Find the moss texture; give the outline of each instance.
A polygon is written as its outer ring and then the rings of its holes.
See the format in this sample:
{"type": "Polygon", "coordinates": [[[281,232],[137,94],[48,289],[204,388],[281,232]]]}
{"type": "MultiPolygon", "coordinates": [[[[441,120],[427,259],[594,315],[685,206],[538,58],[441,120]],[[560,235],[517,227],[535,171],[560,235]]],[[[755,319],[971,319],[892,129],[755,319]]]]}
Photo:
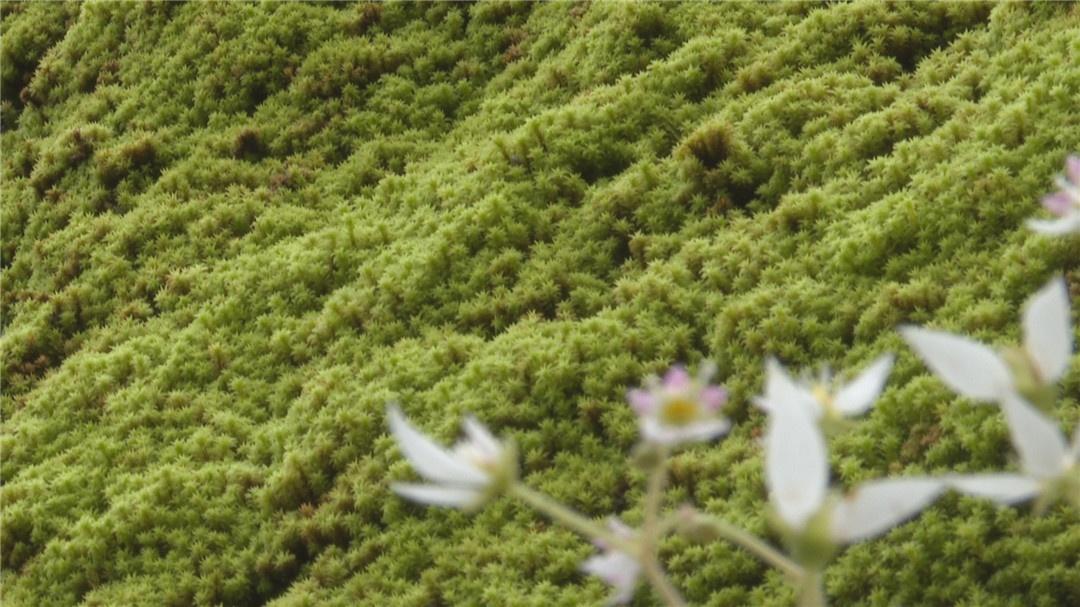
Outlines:
{"type": "MultiPolygon", "coordinates": [[[[792,364],[858,368],[886,349],[900,354],[889,388],[870,417],[832,444],[832,467],[841,485],[890,474],[1001,469],[1015,467],[1001,414],[954,397],[907,351],[894,329],[901,321],[926,324],[1002,344],[1017,339],[1019,305],[1054,273],[1063,272],[1080,302],[1080,239],[1045,239],[1023,229],[1067,153],[1080,148],[1080,6],[1073,4],[582,4],[2,3],[2,97],[2,582],[5,605],[584,605],[601,603],[607,590],[576,570],[591,546],[506,499],[475,515],[413,506],[389,493],[388,482],[414,476],[387,436],[383,406],[395,398],[422,428],[448,440],[467,410],[518,443],[526,480],[591,515],[618,513],[636,522],[643,480],[624,463],[637,431],[623,394],[646,373],[711,356],[733,394],[731,437],[677,455],[669,504],[688,499],[765,534],[759,415],[750,405],[768,352],[792,364]]],[[[835,605],[1080,605],[1080,516],[1061,506],[1042,516],[949,495],[913,523],[843,553],[827,572],[827,591],[835,605]]],[[[673,537],[662,554],[676,584],[698,605],[789,605],[793,595],[779,575],[727,545],[693,546],[673,537]]],[[[1070,429],[1080,420],[1080,357],[1074,357],[1055,415],[1070,429]]]]}

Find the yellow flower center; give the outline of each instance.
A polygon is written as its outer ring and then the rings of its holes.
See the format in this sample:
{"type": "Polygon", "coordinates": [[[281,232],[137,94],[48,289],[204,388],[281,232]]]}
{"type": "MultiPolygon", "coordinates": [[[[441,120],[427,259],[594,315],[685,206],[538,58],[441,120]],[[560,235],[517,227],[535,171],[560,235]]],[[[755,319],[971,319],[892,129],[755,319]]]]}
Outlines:
{"type": "Polygon", "coordinates": [[[696,400],[691,399],[684,397],[675,397],[664,402],[662,407],[660,416],[662,421],[670,425],[685,425],[691,423],[699,417],[700,407],[696,400]]]}
{"type": "Polygon", "coordinates": [[[811,390],[811,393],[817,402],[825,409],[831,412],[834,406],[834,399],[827,387],[821,384],[814,384],[811,390]]]}
{"type": "Polygon", "coordinates": [[[484,451],[469,442],[464,442],[456,446],[455,450],[455,455],[471,464],[477,468],[485,472],[493,472],[497,467],[497,462],[488,456],[484,451]]]}

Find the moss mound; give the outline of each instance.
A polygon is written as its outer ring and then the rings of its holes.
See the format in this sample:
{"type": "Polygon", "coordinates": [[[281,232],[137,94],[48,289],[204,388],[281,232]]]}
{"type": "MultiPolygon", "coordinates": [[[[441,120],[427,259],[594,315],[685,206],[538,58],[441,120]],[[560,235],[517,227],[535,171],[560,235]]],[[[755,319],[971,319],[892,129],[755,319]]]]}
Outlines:
{"type": "MultiPolygon", "coordinates": [[[[954,398],[903,345],[894,327],[912,321],[1000,342],[1018,338],[1018,306],[1053,274],[1063,272],[1080,302],[1080,239],[1044,239],[1023,228],[1067,152],[1080,148],[1080,8],[1074,4],[623,4],[2,3],[2,27],[2,574],[5,605],[581,605],[601,603],[607,590],[576,569],[592,547],[506,499],[475,516],[414,506],[390,494],[388,483],[412,476],[386,433],[384,405],[395,398],[424,429],[448,440],[466,410],[518,443],[526,480],[589,514],[637,517],[642,478],[624,464],[637,432],[624,390],[673,362],[714,358],[732,394],[733,435],[677,455],[669,504],[688,499],[765,534],[759,415],[751,406],[767,352],[794,364],[858,368],[884,349],[900,354],[889,388],[870,417],[832,444],[833,469],[842,485],[888,474],[1002,469],[1013,465],[1001,414],[954,398]]],[[[845,552],[827,572],[827,591],[835,605],[1080,605],[1080,528],[1076,513],[1060,507],[1042,517],[950,495],[908,526],[845,552]]],[[[692,602],[705,605],[786,605],[793,596],[779,575],[727,545],[692,546],[674,537],[663,546],[667,567],[692,602]]],[[[1076,357],[1056,413],[1071,429],[1080,419],[1080,365],[1076,357]]]]}

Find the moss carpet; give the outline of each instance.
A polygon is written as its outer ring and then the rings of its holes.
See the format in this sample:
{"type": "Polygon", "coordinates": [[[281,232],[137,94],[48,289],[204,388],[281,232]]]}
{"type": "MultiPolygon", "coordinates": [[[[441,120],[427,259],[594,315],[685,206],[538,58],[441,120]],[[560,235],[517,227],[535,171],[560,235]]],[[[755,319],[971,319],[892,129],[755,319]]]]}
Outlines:
{"type": "MultiPolygon", "coordinates": [[[[886,349],[899,355],[888,389],[871,416],[832,443],[832,469],[841,486],[890,474],[1016,469],[1001,413],[954,397],[904,345],[894,327],[910,321],[1000,343],[1017,340],[1019,306],[1052,275],[1062,272],[1080,302],[1080,238],[1043,238],[1024,228],[1068,152],[1080,149],[1080,5],[1067,3],[462,4],[2,3],[2,31],[2,573],[5,606],[126,605],[535,605],[600,605],[608,590],[577,568],[593,547],[506,498],[473,515],[412,505],[389,492],[390,481],[416,478],[387,435],[384,404],[394,398],[424,430],[450,440],[466,411],[518,443],[525,480],[590,515],[639,518],[642,478],[625,463],[637,431],[624,391],[670,363],[714,359],[732,395],[730,437],[683,451],[674,460],[668,504],[689,500],[766,535],[759,413],[751,406],[769,353],[797,366],[861,367],[886,349]]],[[[1041,516],[950,494],[912,523],[844,552],[827,572],[826,589],[834,605],[1080,605],[1080,516],[1062,505],[1041,516]]],[[[662,554],[673,579],[695,605],[789,605],[793,594],[778,574],[732,546],[668,540],[662,554]]],[[[1074,357],[1055,415],[1069,429],[1080,420],[1080,357],[1074,357]]],[[[634,604],[655,604],[644,590],[634,604]]]]}

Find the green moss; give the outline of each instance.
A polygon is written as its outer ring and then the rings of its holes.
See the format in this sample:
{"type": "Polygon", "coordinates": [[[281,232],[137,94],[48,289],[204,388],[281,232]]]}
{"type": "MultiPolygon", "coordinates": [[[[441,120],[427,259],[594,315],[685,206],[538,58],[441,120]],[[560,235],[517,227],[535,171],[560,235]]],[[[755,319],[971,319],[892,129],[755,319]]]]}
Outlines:
{"type": "MultiPolygon", "coordinates": [[[[691,501],[765,534],[759,415],[749,406],[767,353],[798,366],[858,367],[885,349],[900,354],[889,388],[870,417],[833,443],[833,468],[841,485],[888,474],[1003,469],[1013,465],[1001,415],[954,398],[906,349],[893,329],[901,322],[928,324],[1000,344],[1016,340],[1018,306],[1052,274],[1062,272],[1080,301],[1080,240],[1039,238],[1023,228],[1068,152],[1079,149],[1080,13],[1070,4],[627,4],[619,3],[339,4],[87,4],[4,3],[2,10],[2,373],[2,570],[6,605],[600,604],[606,590],[576,569],[591,546],[505,499],[474,516],[418,507],[391,495],[389,482],[413,475],[385,432],[384,405],[395,398],[425,430],[449,439],[468,410],[517,443],[526,480],[594,516],[616,513],[636,522],[642,479],[624,463],[637,432],[623,395],[645,375],[678,361],[716,360],[732,394],[730,438],[677,455],[668,502],[691,501]]],[[[825,579],[834,605],[1062,605],[1080,603],[1080,525],[1064,506],[1043,517],[953,496],[887,537],[842,552],[825,579]]],[[[779,576],[735,548],[669,540],[662,555],[677,584],[698,605],[788,605],[792,594],[779,576]]],[[[1080,420],[1080,370],[1074,360],[1055,413],[1070,428],[1080,420]]]]}

